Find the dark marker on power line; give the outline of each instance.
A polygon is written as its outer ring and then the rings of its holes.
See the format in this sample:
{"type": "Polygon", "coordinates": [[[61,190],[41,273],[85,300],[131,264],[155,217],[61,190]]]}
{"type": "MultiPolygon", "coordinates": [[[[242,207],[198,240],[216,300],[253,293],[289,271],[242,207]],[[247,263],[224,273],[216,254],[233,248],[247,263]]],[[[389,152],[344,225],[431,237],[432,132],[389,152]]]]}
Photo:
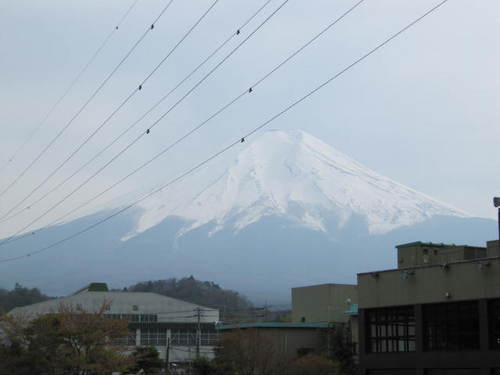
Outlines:
{"type": "Polygon", "coordinates": [[[138,90],[142,90],[142,85],[139,85],[138,88],[138,90]]]}
{"type": "Polygon", "coordinates": [[[253,92],[253,88],[251,86],[248,90],[248,93],[252,93],[253,92]]]}
{"type": "Polygon", "coordinates": [[[151,25],[150,29],[153,30],[154,28],[154,24],[151,24],[151,25]]]}
{"type": "Polygon", "coordinates": [[[241,32],[239,28],[236,32],[236,35],[239,35],[241,32]]]}
{"type": "MultiPolygon", "coordinates": [[[[58,241],[37,250],[24,255],[8,258],[0,259],[0,263],[4,263],[14,261],[30,255],[38,254],[46,251],[70,240],[110,220],[114,217],[135,206],[155,194],[157,194],[166,188],[184,178],[235,146],[239,142],[237,141],[228,145],[208,158],[199,163],[185,172],[137,200],[108,216],[91,225],[58,241]]],[[[289,111],[293,108],[307,99],[355,66],[386,45],[430,14],[445,4],[449,0],[443,0],[438,4],[400,30],[366,53],[336,74],[331,77],[299,99],[295,101],[267,120],[249,132],[246,136],[250,136],[266,126],[289,111]]],[[[6,240],[0,242],[0,246],[7,242],[11,242],[15,235],[6,240]]],[[[245,140],[245,137],[241,138],[242,144],[245,140]]]]}
{"type": "Polygon", "coordinates": [[[146,134],[149,134],[150,133],[150,129],[147,129],[146,132],[146,134]]]}

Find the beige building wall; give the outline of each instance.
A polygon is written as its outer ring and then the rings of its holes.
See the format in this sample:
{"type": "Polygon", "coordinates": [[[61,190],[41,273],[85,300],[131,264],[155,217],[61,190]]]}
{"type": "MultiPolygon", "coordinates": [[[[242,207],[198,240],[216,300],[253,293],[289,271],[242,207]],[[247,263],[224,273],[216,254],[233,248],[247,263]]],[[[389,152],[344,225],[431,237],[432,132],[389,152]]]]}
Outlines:
{"type": "Polygon", "coordinates": [[[329,322],[342,323],[347,322],[349,317],[344,312],[349,309],[349,304],[354,304],[358,303],[358,299],[357,286],[348,284],[321,284],[323,285],[308,286],[306,287],[292,288],[292,323],[304,323],[329,322]]]}
{"type": "Polygon", "coordinates": [[[500,294],[500,257],[478,259],[467,261],[452,262],[445,265],[435,265],[421,266],[410,268],[358,274],[359,297],[360,299],[359,308],[368,308],[403,305],[407,305],[489,298],[498,298],[500,294]]]}
{"type": "Polygon", "coordinates": [[[434,264],[441,264],[460,261],[463,260],[470,260],[478,258],[483,258],[487,256],[487,250],[485,247],[481,247],[462,245],[453,245],[419,242],[415,242],[397,246],[398,260],[398,268],[404,268],[434,264]]]}
{"type": "Polygon", "coordinates": [[[284,329],[277,329],[267,328],[260,330],[261,334],[272,342],[277,351],[281,352],[286,358],[291,359],[298,357],[301,350],[310,350],[316,352],[321,352],[326,350],[326,333],[319,329],[302,329],[298,328],[284,329]]]}

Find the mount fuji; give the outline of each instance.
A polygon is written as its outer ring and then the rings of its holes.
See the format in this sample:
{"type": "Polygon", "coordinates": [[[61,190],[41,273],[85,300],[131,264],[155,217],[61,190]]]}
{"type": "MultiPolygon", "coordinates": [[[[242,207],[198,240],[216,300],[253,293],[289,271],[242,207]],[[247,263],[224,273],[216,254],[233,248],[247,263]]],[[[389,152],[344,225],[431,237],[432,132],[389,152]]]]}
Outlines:
{"type": "Polygon", "coordinates": [[[286,131],[274,130],[263,134],[238,155],[237,160],[219,176],[210,181],[196,185],[201,187],[195,191],[177,192],[170,201],[153,200],[144,205],[137,232],[142,232],[170,216],[182,217],[191,224],[182,228],[181,235],[201,226],[212,223],[212,234],[228,226],[233,230],[238,231],[268,216],[276,216],[301,226],[326,233],[343,228],[356,214],[365,221],[370,234],[384,233],[402,226],[412,225],[440,215],[459,217],[469,217],[466,213],[442,203],[400,184],[369,169],[309,134],[299,130],[286,131]]]}
{"type": "MultiPolygon", "coordinates": [[[[272,130],[264,133],[244,147],[235,160],[216,175],[197,175],[188,183],[182,183],[165,194],[145,201],[133,211],[49,252],[15,263],[0,272],[0,286],[17,281],[27,285],[35,285],[52,294],[63,294],[90,281],[103,280],[119,287],[133,282],[193,274],[200,279],[211,280],[241,291],[256,300],[270,299],[286,301],[290,287],[316,283],[337,282],[355,282],[355,273],[395,266],[393,251],[395,245],[419,240],[483,245],[485,241],[494,237],[496,225],[493,220],[472,217],[466,213],[396,182],[369,169],[311,135],[299,130],[272,130]]],[[[106,210],[43,231],[36,239],[30,237],[13,243],[8,252],[19,253],[51,243],[96,221],[110,211],[106,210]]]]}

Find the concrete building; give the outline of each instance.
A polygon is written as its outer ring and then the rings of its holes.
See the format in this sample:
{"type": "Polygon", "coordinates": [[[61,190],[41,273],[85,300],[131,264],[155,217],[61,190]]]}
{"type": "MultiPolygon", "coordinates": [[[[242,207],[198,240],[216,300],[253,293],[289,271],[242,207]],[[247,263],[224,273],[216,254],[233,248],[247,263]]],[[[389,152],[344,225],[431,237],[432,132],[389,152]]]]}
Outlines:
{"type": "Polygon", "coordinates": [[[325,323],[344,323],[348,322],[349,318],[344,312],[349,309],[351,304],[357,304],[358,300],[357,286],[348,284],[322,284],[318,285],[292,288],[292,322],[297,323],[325,323]]]}
{"type": "Polygon", "coordinates": [[[326,353],[328,349],[328,342],[327,335],[329,328],[328,323],[284,323],[267,322],[263,323],[222,324],[217,327],[221,334],[237,330],[247,330],[251,329],[255,331],[257,335],[273,345],[275,351],[282,359],[291,360],[310,353],[326,353]]]}
{"type": "Polygon", "coordinates": [[[345,330],[350,334],[350,338],[356,361],[357,359],[358,345],[358,320],[357,316],[358,298],[357,285],[347,284],[332,284],[334,283],[292,288],[292,323],[328,323],[330,327],[345,330]]]}
{"type": "Polygon", "coordinates": [[[359,347],[361,374],[393,375],[404,374],[433,375],[474,374],[500,374],[500,249],[498,241],[490,241],[485,248],[416,242],[398,246],[398,269],[358,274],[359,313],[359,347]]]}
{"type": "Polygon", "coordinates": [[[219,311],[217,310],[171,298],[154,293],[139,292],[109,291],[105,283],[93,283],[69,296],[14,309],[8,314],[19,315],[29,319],[43,314],[56,313],[61,305],[76,308],[81,308],[88,312],[95,312],[102,308],[104,303],[108,303],[109,307],[105,314],[118,319],[128,319],[131,336],[125,339],[123,343],[131,348],[135,346],[154,346],[159,352],[162,359],[166,359],[167,347],[169,348],[169,362],[180,364],[187,362],[195,358],[198,339],[200,343],[199,349],[201,354],[207,357],[213,357],[213,349],[217,341],[216,324],[219,320],[219,311]]]}

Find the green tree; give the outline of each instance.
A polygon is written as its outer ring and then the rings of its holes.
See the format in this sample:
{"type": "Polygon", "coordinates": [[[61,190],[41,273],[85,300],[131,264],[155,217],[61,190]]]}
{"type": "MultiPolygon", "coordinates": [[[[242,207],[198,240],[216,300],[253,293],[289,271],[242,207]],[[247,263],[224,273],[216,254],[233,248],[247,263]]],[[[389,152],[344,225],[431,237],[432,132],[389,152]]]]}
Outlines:
{"type": "Polygon", "coordinates": [[[358,370],[354,357],[354,347],[351,341],[351,331],[348,325],[334,329],[330,336],[331,344],[331,358],[338,363],[338,372],[343,375],[353,375],[357,374],[358,370]]]}
{"type": "Polygon", "coordinates": [[[115,340],[120,339],[128,335],[127,321],[110,319],[104,315],[108,305],[103,305],[99,312],[89,313],[81,309],[61,305],[56,313],[39,316],[31,321],[24,321],[19,318],[7,316],[3,318],[1,328],[5,335],[5,339],[0,346],[0,352],[2,356],[0,374],[19,375],[37,374],[44,375],[92,375],[108,374],[113,371],[121,371],[127,369],[130,364],[130,358],[121,352],[121,348],[113,344],[115,340]]]}
{"type": "Polygon", "coordinates": [[[133,352],[132,356],[132,360],[134,363],[133,367],[129,370],[136,372],[142,369],[148,374],[155,373],[159,372],[164,365],[162,361],[159,357],[159,353],[155,347],[139,347],[133,352]]]}
{"type": "Polygon", "coordinates": [[[261,335],[260,330],[250,329],[236,330],[232,332],[224,334],[220,341],[218,346],[215,351],[215,363],[219,374],[230,375],[266,375],[283,374],[285,362],[277,352],[275,347],[271,341],[261,335]]]}
{"type": "Polygon", "coordinates": [[[338,372],[338,364],[330,359],[314,354],[308,354],[296,360],[289,365],[288,375],[336,375],[338,372]]]}
{"type": "Polygon", "coordinates": [[[41,293],[39,289],[35,288],[30,289],[16,283],[15,288],[12,290],[0,289],[0,312],[7,312],[16,307],[24,306],[44,301],[51,298],[41,293]]]}
{"type": "Polygon", "coordinates": [[[196,375],[216,375],[218,374],[218,370],[216,365],[215,362],[210,360],[205,357],[201,357],[192,361],[191,366],[193,369],[196,375]]]}
{"type": "Polygon", "coordinates": [[[128,287],[127,291],[146,292],[152,292],[209,307],[219,308],[223,311],[246,310],[250,309],[252,305],[248,299],[235,291],[224,289],[217,284],[209,281],[201,281],[197,280],[192,276],[180,279],[173,278],[162,280],[142,282],[128,287]]]}

